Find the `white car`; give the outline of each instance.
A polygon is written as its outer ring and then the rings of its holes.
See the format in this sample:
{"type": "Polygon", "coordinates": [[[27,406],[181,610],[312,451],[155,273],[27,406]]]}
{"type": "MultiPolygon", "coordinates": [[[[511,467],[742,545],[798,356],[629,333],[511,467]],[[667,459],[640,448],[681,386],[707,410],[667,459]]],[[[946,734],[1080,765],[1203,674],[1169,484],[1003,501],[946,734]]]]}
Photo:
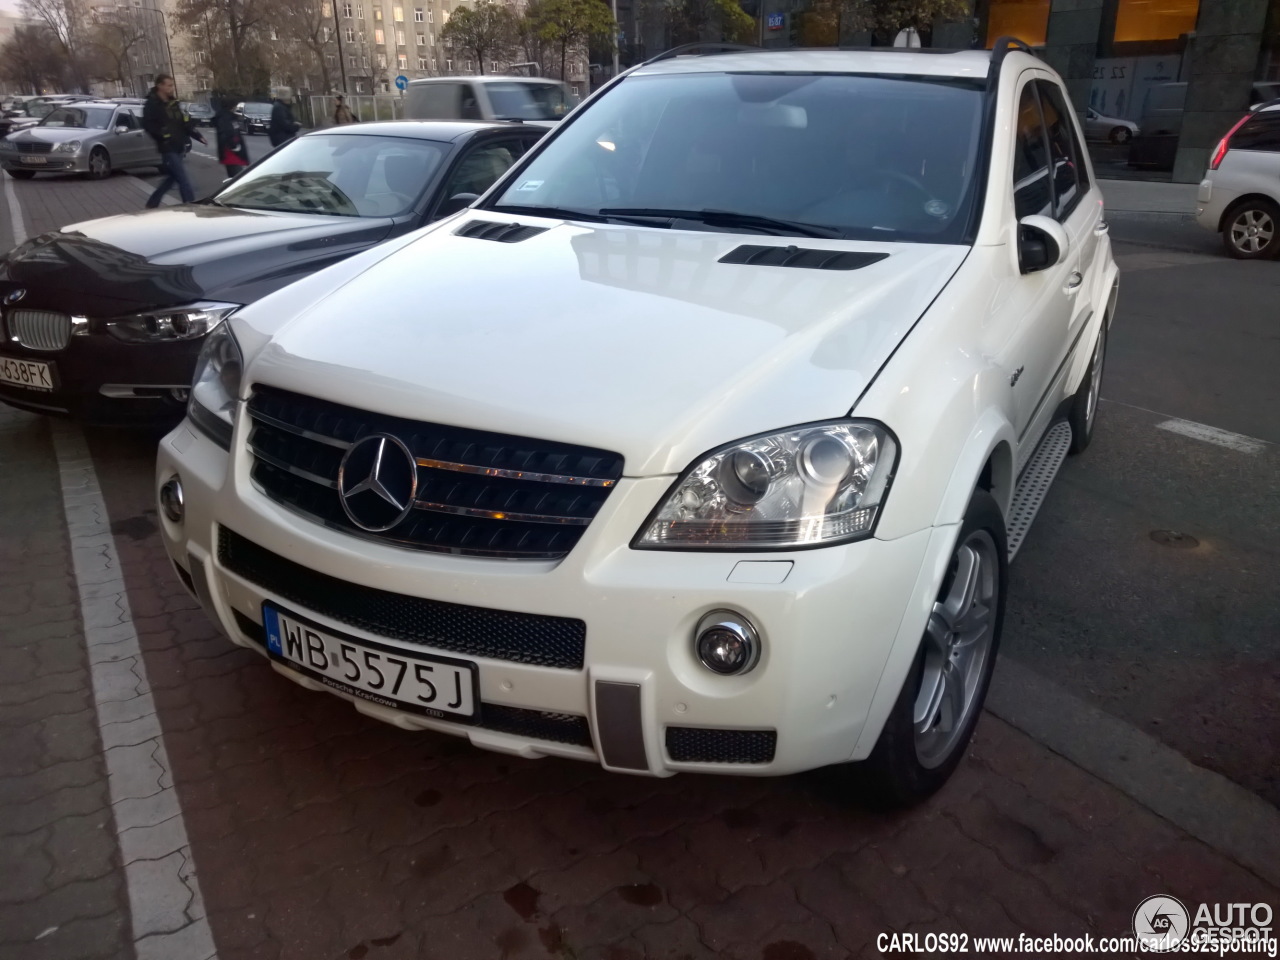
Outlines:
{"type": "Polygon", "coordinates": [[[595,94],[466,212],[358,255],[236,312],[211,335],[197,368],[187,420],[161,441],[156,478],[165,543],[180,575],[234,642],[262,652],[284,676],[400,727],[455,733],[488,750],[594,761],[613,771],[666,776],[680,771],[772,775],[861,760],[887,797],[910,803],[938,788],[961,760],[995,665],[1011,559],[1066,451],[1089,444],[1117,283],[1101,196],[1061,79],[1038,58],[1002,43],[996,54],[782,50],[662,57],[631,70],[595,94]]]}
{"type": "Polygon", "coordinates": [[[1139,125],[1126,119],[1105,116],[1088,107],[1084,123],[1085,137],[1090,140],[1106,140],[1116,144],[1125,144],[1140,133],[1139,125]]]}
{"type": "Polygon", "coordinates": [[[1268,259],[1280,256],[1280,99],[1256,107],[1239,121],[1217,145],[1204,178],[1199,185],[1196,211],[1197,221],[1206,228],[1221,233],[1226,254],[1239,259],[1268,259]]]}

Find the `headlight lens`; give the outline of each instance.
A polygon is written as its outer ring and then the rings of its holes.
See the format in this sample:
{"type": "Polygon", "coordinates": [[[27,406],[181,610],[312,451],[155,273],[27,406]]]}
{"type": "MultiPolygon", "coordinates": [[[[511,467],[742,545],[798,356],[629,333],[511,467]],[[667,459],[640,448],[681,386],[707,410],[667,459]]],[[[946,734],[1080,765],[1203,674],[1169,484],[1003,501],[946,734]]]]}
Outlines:
{"type": "Polygon", "coordinates": [[[81,141],[75,140],[58,143],[55,148],[55,152],[68,153],[74,153],[79,151],[81,147],[81,141]]]}
{"type": "Polygon", "coordinates": [[[195,339],[206,335],[240,306],[235,304],[211,302],[203,302],[107,320],[105,329],[120,340],[135,343],[144,343],[195,339]]]}
{"type": "Polygon", "coordinates": [[[211,333],[203,346],[196,365],[188,406],[188,416],[193,422],[226,448],[230,446],[235,404],[239,393],[243,369],[241,352],[227,325],[221,325],[211,333]]]}
{"type": "Polygon", "coordinates": [[[860,539],[870,535],[896,465],[898,444],[884,426],[870,421],[839,421],[805,426],[744,441],[712,453],[684,475],[635,541],[635,547],[679,549],[774,549],[821,545],[860,539]]]}

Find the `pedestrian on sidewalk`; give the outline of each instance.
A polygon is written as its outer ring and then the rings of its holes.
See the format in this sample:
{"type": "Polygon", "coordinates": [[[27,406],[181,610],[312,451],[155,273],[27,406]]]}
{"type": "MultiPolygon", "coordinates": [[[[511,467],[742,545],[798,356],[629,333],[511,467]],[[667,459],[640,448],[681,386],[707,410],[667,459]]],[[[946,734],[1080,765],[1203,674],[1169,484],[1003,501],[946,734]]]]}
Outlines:
{"type": "Polygon", "coordinates": [[[356,123],[358,120],[350,109],[346,106],[342,95],[337,95],[335,99],[336,103],[333,119],[333,125],[342,125],[356,123]]]}
{"type": "Polygon", "coordinates": [[[207,142],[190,119],[185,115],[176,97],[176,87],[173,77],[167,74],[160,74],[146,99],[143,114],[143,127],[156,143],[161,159],[161,168],[165,176],[146,204],[146,208],[157,208],[170,188],[177,183],[183,203],[192,203],[195,199],[195,193],[185,166],[185,154],[193,137],[203,144],[207,142]]]}
{"type": "Polygon", "coordinates": [[[251,163],[245,141],[233,114],[234,104],[225,98],[215,98],[215,128],[218,159],[224,167],[228,178],[234,177],[251,163]]]}
{"type": "Polygon", "coordinates": [[[270,141],[273,147],[279,146],[295,136],[300,127],[294,116],[290,105],[287,100],[277,97],[273,97],[273,105],[270,118],[268,133],[270,141]]]}

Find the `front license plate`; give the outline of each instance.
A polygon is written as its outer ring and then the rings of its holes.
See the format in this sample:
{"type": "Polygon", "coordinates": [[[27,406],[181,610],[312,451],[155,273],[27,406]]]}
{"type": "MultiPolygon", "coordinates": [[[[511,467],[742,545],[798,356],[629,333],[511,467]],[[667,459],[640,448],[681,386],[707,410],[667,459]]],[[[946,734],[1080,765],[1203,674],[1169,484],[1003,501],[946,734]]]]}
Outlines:
{"type": "Polygon", "coordinates": [[[27,164],[42,165],[48,163],[48,158],[44,156],[23,156],[21,161],[27,164]]]}
{"type": "Polygon", "coordinates": [[[478,669],[473,662],[412,653],[396,647],[342,634],[264,602],[262,608],[268,651],[272,658],[337,690],[393,708],[460,722],[473,722],[477,719],[478,689],[478,669]]]}
{"type": "Polygon", "coordinates": [[[52,391],[55,385],[55,372],[52,363],[23,360],[7,357],[0,357],[0,382],[38,391],[52,391]]]}

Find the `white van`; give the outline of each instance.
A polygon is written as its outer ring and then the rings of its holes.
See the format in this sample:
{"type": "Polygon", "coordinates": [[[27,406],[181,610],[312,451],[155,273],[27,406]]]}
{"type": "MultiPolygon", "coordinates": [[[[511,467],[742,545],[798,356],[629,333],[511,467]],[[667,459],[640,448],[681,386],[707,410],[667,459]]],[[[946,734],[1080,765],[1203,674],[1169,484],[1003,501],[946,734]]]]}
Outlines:
{"type": "Polygon", "coordinates": [[[517,120],[546,123],[558,121],[577,105],[579,99],[569,86],[561,81],[549,78],[501,76],[461,76],[412,80],[407,87],[405,119],[430,120],[517,120]]]}

